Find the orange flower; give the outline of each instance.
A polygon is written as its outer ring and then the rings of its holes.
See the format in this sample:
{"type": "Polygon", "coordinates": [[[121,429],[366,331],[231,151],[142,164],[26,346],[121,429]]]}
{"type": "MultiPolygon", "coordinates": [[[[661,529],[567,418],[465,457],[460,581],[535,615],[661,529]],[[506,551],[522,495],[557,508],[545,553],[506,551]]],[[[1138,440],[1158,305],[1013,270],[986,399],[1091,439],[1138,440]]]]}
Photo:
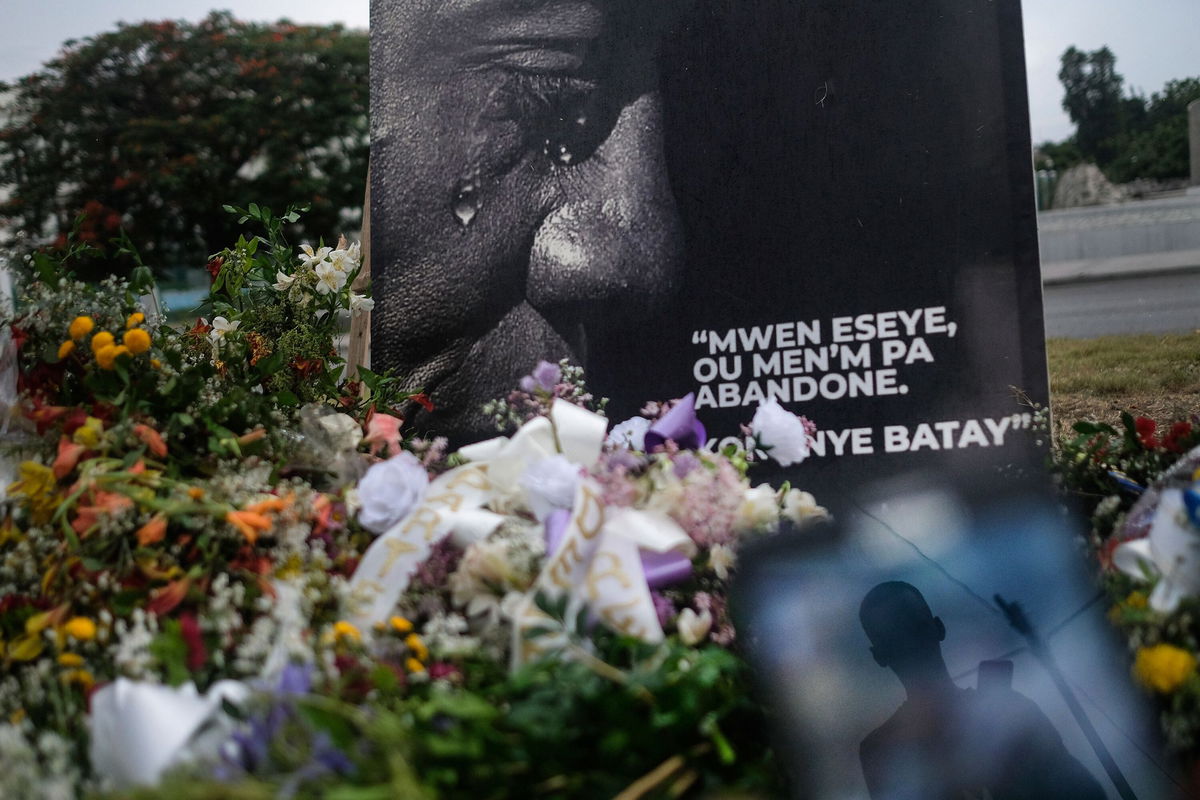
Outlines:
{"type": "Polygon", "coordinates": [[[252,545],[256,542],[259,532],[270,530],[272,526],[271,520],[263,514],[247,510],[236,510],[226,513],[225,520],[238,529],[252,545]]]}
{"type": "Polygon", "coordinates": [[[186,578],[174,581],[152,593],[150,600],[145,610],[160,616],[169,612],[179,605],[186,597],[190,584],[190,578],[186,578]]]}
{"type": "Polygon", "coordinates": [[[69,356],[75,349],[75,342],[71,340],[67,340],[61,344],[58,350],[57,357],[60,361],[69,356]]]}
{"type": "Polygon", "coordinates": [[[237,442],[239,446],[245,446],[265,438],[267,431],[263,428],[258,428],[239,437],[238,436],[237,442]]]}
{"type": "Polygon", "coordinates": [[[124,495],[112,492],[94,491],[91,497],[91,504],[78,506],[76,519],[72,523],[72,527],[78,534],[83,535],[97,524],[103,516],[117,513],[133,506],[133,501],[124,495]]]}
{"type": "Polygon", "coordinates": [[[168,452],[167,446],[159,433],[154,429],[148,425],[139,423],[133,427],[134,434],[147,446],[152,454],[158,458],[163,458],[167,456],[168,452]]]}
{"type": "Polygon", "coordinates": [[[127,318],[125,326],[128,329],[132,329],[144,322],[146,316],[141,312],[135,312],[127,318]]]}
{"type": "Polygon", "coordinates": [[[140,547],[145,547],[163,540],[167,529],[167,520],[161,513],[153,517],[135,533],[140,547]]]}
{"type": "Polygon", "coordinates": [[[264,514],[268,512],[280,512],[287,509],[291,505],[292,499],[290,496],[286,498],[276,497],[271,497],[253,504],[246,507],[247,511],[259,514],[264,514]]]}
{"type": "Polygon", "coordinates": [[[52,466],[53,473],[56,479],[61,480],[72,472],[86,449],[84,445],[74,443],[64,435],[60,439],[56,458],[52,466]]]}

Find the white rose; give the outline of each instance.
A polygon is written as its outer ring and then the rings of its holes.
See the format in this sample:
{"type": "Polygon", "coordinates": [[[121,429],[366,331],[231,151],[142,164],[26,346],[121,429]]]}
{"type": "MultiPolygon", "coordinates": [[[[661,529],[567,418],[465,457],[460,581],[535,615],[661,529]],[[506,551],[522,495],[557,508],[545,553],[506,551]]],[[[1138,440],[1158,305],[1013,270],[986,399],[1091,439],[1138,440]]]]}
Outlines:
{"type": "Polygon", "coordinates": [[[382,534],[399,522],[416,506],[428,486],[428,475],[418,459],[406,450],[388,460],[373,464],[356,487],[361,507],[358,518],[360,523],[369,530],[378,534],[382,534]]]}
{"type": "Polygon", "coordinates": [[[784,467],[803,462],[809,456],[809,446],[808,433],[799,417],[785,410],[775,399],[760,404],[750,425],[751,429],[763,445],[769,448],[768,455],[784,467]]]}
{"type": "Polygon", "coordinates": [[[779,506],[775,491],[769,484],[762,484],[746,491],[741,505],[738,511],[738,527],[744,530],[772,527],[779,521],[779,506]]]}
{"type": "Polygon", "coordinates": [[[803,524],[809,521],[817,521],[828,519],[829,515],[828,510],[817,504],[814,497],[810,493],[797,489],[791,489],[785,496],[783,502],[783,516],[797,524],[803,524]]]}
{"type": "Polygon", "coordinates": [[[637,451],[644,451],[645,447],[644,441],[646,433],[652,425],[651,421],[643,417],[634,417],[615,425],[607,438],[608,443],[613,446],[626,448],[637,451]]]}
{"type": "Polygon", "coordinates": [[[711,629],[713,620],[710,612],[706,610],[698,614],[689,608],[685,608],[676,619],[676,625],[680,638],[686,645],[693,646],[704,640],[711,629]]]}
{"type": "Polygon", "coordinates": [[[557,509],[571,510],[576,492],[581,479],[579,468],[562,455],[558,454],[538,461],[527,467],[519,480],[519,485],[524,489],[528,507],[539,521],[544,522],[548,515],[557,509]]]}

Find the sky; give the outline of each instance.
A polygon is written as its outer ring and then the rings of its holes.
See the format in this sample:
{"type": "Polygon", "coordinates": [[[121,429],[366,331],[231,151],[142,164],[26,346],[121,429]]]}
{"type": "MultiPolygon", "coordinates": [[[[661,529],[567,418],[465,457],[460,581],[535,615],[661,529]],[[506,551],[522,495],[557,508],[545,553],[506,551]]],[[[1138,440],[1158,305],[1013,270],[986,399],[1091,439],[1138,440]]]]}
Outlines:
{"type": "MultiPolygon", "coordinates": [[[[1168,79],[1200,76],[1200,0],[1024,0],[1027,68],[1033,141],[1061,140],[1073,133],[1073,126],[1061,108],[1061,87],[1057,78],[1060,54],[1070,45],[1089,51],[1107,44],[1117,56],[1117,70],[1126,78],[1126,86],[1147,95],[1160,89],[1168,79]]],[[[341,22],[349,27],[368,27],[370,0],[155,0],[0,0],[0,80],[12,80],[37,69],[41,63],[54,56],[63,40],[83,37],[112,29],[118,21],[136,22],[146,18],[199,20],[213,7],[228,8],[239,18],[264,21],[287,17],[298,23],[341,22]]]]}

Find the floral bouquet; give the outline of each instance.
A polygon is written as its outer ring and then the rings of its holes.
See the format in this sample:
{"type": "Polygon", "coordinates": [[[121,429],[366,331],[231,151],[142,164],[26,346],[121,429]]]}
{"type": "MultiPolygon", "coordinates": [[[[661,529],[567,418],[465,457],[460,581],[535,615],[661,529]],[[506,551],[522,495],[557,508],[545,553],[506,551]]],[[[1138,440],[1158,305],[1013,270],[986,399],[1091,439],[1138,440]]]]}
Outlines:
{"type": "Polygon", "coordinates": [[[253,207],[230,211],[264,229],[211,259],[212,291],[197,322],[178,331],[161,322],[145,273],[85,286],[67,272],[84,247],[33,255],[31,279],[6,330],[0,389],[8,432],[3,462],[12,467],[0,531],[0,794],[70,798],[95,790],[121,796],[244,797],[431,797],[447,796],[676,797],[699,791],[779,791],[760,709],[751,699],[725,597],[740,541],[780,526],[820,519],[825,512],[803,491],[750,485],[746,470],[763,453],[792,464],[806,457],[813,426],[773,404],[758,409],[749,450],[708,451],[690,399],[655,405],[611,430],[575,367],[543,363],[489,410],[511,434],[448,454],[445,441],[416,438],[403,429],[407,409],[432,400],[403,390],[399,376],[348,370],[336,347],[346,317],[371,306],[354,288],[360,264],[357,245],[288,247],[281,227],[296,216],[253,207]]]}
{"type": "Polygon", "coordinates": [[[1135,678],[1158,699],[1164,732],[1169,748],[1195,764],[1200,758],[1200,674],[1196,671],[1200,649],[1200,499],[1200,426],[1194,421],[1180,421],[1162,429],[1154,420],[1123,414],[1123,428],[1081,421],[1074,426],[1077,437],[1060,445],[1056,466],[1065,486],[1083,503],[1092,523],[1091,545],[1102,570],[1102,579],[1112,604],[1108,617],[1129,640],[1135,678]]]}

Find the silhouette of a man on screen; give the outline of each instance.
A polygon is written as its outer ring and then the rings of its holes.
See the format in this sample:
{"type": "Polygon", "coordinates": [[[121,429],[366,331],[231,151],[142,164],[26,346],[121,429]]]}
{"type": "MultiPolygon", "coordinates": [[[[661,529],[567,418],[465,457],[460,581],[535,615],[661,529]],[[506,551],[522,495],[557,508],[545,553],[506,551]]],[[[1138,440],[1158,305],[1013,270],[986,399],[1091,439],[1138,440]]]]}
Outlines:
{"type": "Polygon", "coordinates": [[[940,649],[947,632],[941,619],[934,616],[921,593],[909,583],[895,581],[878,584],[865,597],[858,612],[876,663],[893,671],[906,689],[907,699],[888,721],[870,733],[860,744],[860,760],[870,795],[875,800],[961,800],[981,798],[1007,800],[1011,798],[1057,800],[1102,800],[1106,796],[1090,773],[1068,752],[1052,723],[1030,699],[1006,686],[962,690],[951,679],[940,649]]]}

